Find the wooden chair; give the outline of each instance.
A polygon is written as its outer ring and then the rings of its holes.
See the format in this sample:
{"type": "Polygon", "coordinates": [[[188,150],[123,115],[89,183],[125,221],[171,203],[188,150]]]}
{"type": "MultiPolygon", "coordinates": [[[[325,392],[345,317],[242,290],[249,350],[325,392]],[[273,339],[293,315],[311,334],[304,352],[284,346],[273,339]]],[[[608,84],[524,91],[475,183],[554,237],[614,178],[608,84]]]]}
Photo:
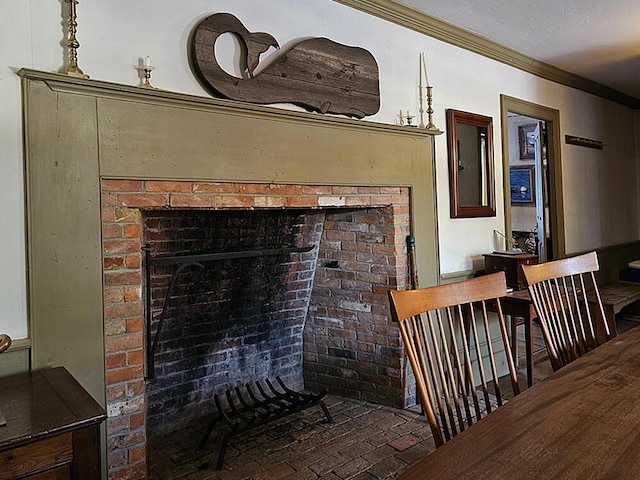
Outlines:
{"type": "Polygon", "coordinates": [[[597,255],[594,251],[580,256],[533,265],[521,265],[539,321],[554,372],[594,348],[617,335],[615,328],[610,328],[607,322],[594,272],[599,270],[597,255]],[[603,335],[598,334],[599,329],[603,331],[603,335]],[[591,306],[588,296],[592,299],[591,306]]]}
{"type": "Polygon", "coordinates": [[[437,448],[503,403],[498,377],[499,367],[508,371],[514,395],[519,394],[519,387],[505,323],[498,298],[505,296],[507,289],[504,271],[476,278],[461,282],[407,291],[389,291],[392,317],[399,325],[405,348],[416,379],[417,390],[432,431],[437,448]],[[487,302],[496,302],[497,314],[488,313],[487,302]],[[497,325],[489,320],[497,315],[497,325]]]}

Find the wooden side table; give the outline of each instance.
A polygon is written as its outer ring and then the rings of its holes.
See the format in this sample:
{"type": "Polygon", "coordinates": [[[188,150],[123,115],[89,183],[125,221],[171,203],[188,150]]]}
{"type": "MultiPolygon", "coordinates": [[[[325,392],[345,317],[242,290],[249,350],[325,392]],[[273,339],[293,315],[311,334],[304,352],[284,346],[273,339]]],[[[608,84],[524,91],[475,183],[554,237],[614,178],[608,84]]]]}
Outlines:
{"type": "Polygon", "coordinates": [[[521,265],[535,264],[539,261],[536,255],[522,253],[518,254],[494,252],[490,254],[484,254],[485,270],[487,274],[504,271],[507,285],[514,290],[501,300],[503,313],[511,317],[511,332],[512,342],[511,346],[515,363],[517,359],[517,350],[516,319],[521,317],[524,321],[527,371],[527,383],[530,388],[532,384],[532,373],[533,369],[532,350],[533,341],[532,326],[533,320],[537,315],[528,291],[521,265]]]}
{"type": "MultiPolygon", "coordinates": [[[[527,378],[527,384],[530,388],[533,383],[533,358],[532,354],[533,342],[533,334],[532,329],[533,321],[537,316],[528,290],[515,290],[500,299],[503,315],[509,316],[511,321],[511,347],[514,363],[517,362],[517,347],[516,318],[522,318],[524,322],[527,378]]],[[[493,303],[488,303],[487,308],[491,311],[497,312],[497,306],[493,303]]]]}
{"type": "Polygon", "coordinates": [[[485,272],[488,274],[500,271],[504,271],[506,277],[507,285],[515,290],[522,290],[528,288],[520,265],[529,265],[538,263],[538,256],[530,254],[511,254],[494,252],[490,254],[484,254],[485,272]]]}
{"type": "Polygon", "coordinates": [[[516,317],[524,319],[527,380],[528,387],[531,387],[533,382],[533,321],[537,316],[529,291],[525,290],[516,290],[501,299],[502,313],[511,317],[512,349],[515,358],[514,361],[517,361],[517,348],[516,317]]]}
{"type": "Polygon", "coordinates": [[[101,478],[100,423],[107,417],[104,410],[62,366],[4,378],[0,379],[0,408],[8,424],[0,428],[0,480],[17,479],[33,479],[44,480],[73,479],[92,480],[101,478]]]}

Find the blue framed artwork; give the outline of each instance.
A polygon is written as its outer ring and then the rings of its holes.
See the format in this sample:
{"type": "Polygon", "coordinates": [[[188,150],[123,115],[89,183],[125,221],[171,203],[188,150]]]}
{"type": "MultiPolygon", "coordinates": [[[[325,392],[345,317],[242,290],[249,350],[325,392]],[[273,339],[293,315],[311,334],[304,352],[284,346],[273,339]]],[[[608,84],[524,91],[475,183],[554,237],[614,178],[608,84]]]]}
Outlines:
{"type": "Polygon", "coordinates": [[[518,132],[520,151],[520,160],[529,160],[535,158],[535,145],[536,141],[535,134],[536,124],[530,124],[528,125],[523,125],[518,127],[518,132]]]}
{"type": "Polygon", "coordinates": [[[525,166],[521,167],[510,167],[510,195],[512,203],[523,204],[535,204],[534,177],[534,166],[525,166]]]}

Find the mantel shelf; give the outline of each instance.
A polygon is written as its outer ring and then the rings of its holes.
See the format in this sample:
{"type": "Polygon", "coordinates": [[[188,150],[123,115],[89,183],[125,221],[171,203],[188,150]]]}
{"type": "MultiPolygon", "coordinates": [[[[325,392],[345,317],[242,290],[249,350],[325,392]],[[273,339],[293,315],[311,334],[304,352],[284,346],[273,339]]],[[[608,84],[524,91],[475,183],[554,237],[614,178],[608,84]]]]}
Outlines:
{"type": "Polygon", "coordinates": [[[179,104],[193,108],[209,109],[214,108],[235,114],[257,116],[269,116],[302,120],[310,122],[377,131],[385,131],[414,136],[439,135],[444,133],[440,130],[430,130],[414,127],[409,127],[357,119],[297,111],[218,98],[211,98],[175,92],[161,89],[127,85],[99,80],[74,77],[58,73],[41,71],[25,68],[21,68],[15,73],[23,79],[42,81],[53,91],[86,94],[96,96],[156,104],[173,105],[179,104]]]}

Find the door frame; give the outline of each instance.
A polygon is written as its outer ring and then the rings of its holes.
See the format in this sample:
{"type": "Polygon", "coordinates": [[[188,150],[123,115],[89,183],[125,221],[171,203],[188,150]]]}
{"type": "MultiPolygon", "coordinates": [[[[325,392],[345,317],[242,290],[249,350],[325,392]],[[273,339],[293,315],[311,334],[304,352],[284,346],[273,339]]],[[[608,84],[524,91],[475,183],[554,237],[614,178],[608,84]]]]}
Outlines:
{"type": "Polygon", "coordinates": [[[554,259],[566,257],[565,246],[564,211],[563,204],[560,122],[560,111],[503,94],[500,96],[501,112],[502,152],[503,176],[505,234],[511,236],[511,211],[510,196],[506,193],[510,191],[509,178],[509,143],[508,112],[515,113],[545,121],[547,128],[547,143],[549,163],[549,199],[551,207],[549,211],[549,225],[552,232],[551,242],[554,259]]]}

